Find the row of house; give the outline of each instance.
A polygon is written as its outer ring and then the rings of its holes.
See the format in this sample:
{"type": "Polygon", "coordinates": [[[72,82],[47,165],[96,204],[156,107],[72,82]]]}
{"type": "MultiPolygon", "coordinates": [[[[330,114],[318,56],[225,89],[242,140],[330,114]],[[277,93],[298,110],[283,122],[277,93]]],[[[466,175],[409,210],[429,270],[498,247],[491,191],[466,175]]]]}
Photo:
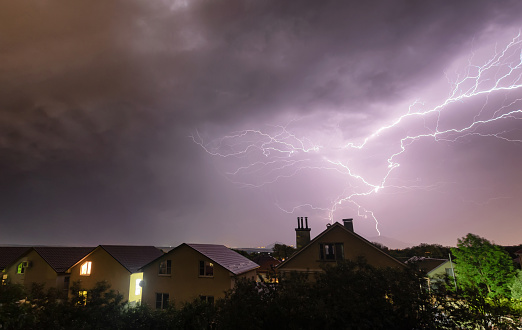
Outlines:
{"type": "Polygon", "coordinates": [[[199,299],[210,302],[223,297],[226,291],[233,288],[237,279],[244,278],[260,281],[266,280],[267,272],[273,269],[283,276],[294,271],[312,274],[323,271],[324,266],[346,259],[353,260],[363,256],[369,264],[378,267],[405,267],[405,264],[390,256],[353,231],[352,219],[343,219],[343,224],[335,223],[327,226],[325,230],[311,241],[308,218],[297,218],[296,239],[297,252],[281,263],[267,256],[257,260],[262,266],[223,245],[209,244],[192,244],[184,243],[169,251],[164,251],[152,246],[132,246],[100,245],[96,247],[0,247],[0,268],[2,272],[2,284],[16,283],[28,286],[33,282],[43,283],[45,288],[57,288],[69,296],[80,293],[71,292],[70,287],[72,282],[79,282],[83,293],[93,288],[97,282],[105,281],[132,304],[141,302],[160,309],[172,304],[178,306],[183,303],[199,299]]]}

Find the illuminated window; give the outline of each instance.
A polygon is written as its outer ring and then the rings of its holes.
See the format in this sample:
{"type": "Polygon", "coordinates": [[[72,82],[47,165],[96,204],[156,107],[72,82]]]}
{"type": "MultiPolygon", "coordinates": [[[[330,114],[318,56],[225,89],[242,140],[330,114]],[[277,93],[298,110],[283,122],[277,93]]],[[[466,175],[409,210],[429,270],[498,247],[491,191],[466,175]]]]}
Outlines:
{"type": "Polygon", "coordinates": [[[141,281],[143,280],[139,279],[136,279],[136,282],[135,295],[141,295],[141,281]]]}
{"type": "Polygon", "coordinates": [[[8,275],[6,274],[2,274],[2,280],[1,284],[3,285],[7,285],[8,279],[8,275]]]}
{"type": "Polygon", "coordinates": [[[78,291],[78,305],[86,305],[87,302],[88,292],[84,290],[80,291],[78,291]]]}
{"type": "Polygon", "coordinates": [[[324,244],[320,244],[320,260],[333,260],[331,261],[340,260],[344,260],[344,248],[343,243],[322,243],[324,244]]]}
{"type": "Polygon", "coordinates": [[[200,276],[213,277],[213,271],[214,267],[213,263],[205,261],[200,261],[199,274],[200,276]]]}
{"type": "Polygon", "coordinates": [[[159,274],[162,275],[170,275],[171,273],[171,260],[166,260],[159,263],[159,274]]]}
{"type": "Polygon", "coordinates": [[[89,276],[91,274],[91,270],[92,262],[90,261],[88,261],[81,265],[80,271],[80,275],[89,276]]]}
{"type": "Polygon", "coordinates": [[[24,261],[19,264],[18,263],[17,269],[17,273],[20,274],[24,274],[29,265],[29,263],[28,261],[24,261]]]}
{"type": "Polygon", "coordinates": [[[156,309],[165,309],[168,307],[169,301],[169,294],[167,293],[156,293],[156,309]]]}

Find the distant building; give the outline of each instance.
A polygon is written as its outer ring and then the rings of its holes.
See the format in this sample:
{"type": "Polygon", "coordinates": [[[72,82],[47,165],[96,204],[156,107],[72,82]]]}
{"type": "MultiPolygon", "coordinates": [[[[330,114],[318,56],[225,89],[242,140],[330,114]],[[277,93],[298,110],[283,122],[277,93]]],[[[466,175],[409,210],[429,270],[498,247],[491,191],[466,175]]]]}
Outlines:
{"type": "Polygon", "coordinates": [[[206,244],[190,244],[184,243],[143,267],[143,302],[157,309],[163,309],[173,304],[179,308],[182,303],[200,299],[212,303],[219,298],[223,298],[226,291],[233,288],[238,278],[245,278],[255,280],[256,274],[257,264],[236,252],[222,245],[206,244]]]}
{"type": "Polygon", "coordinates": [[[405,262],[410,265],[414,265],[419,268],[422,272],[426,274],[426,278],[429,286],[432,287],[437,285],[437,283],[442,281],[445,276],[448,276],[453,279],[454,277],[454,264],[448,259],[441,259],[413,256],[405,262]]]}
{"type": "MultiPolygon", "coordinates": [[[[79,281],[82,291],[88,291],[95,287],[97,282],[106,281],[111,287],[109,288],[123,295],[124,299],[133,304],[141,301],[142,295],[141,281],[143,280],[143,273],[138,269],[162,255],[162,251],[152,246],[131,246],[109,245],[100,245],[93,250],[78,261],[68,269],[71,283],[79,281]]],[[[76,294],[70,292],[69,295],[76,294]]]]}
{"type": "Polygon", "coordinates": [[[518,263],[519,267],[522,267],[522,249],[519,249],[521,250],[517,250],[514,254],[516,255],[516,257],[514,261],[517,263],[518,263]]]}
{"type": "Polygon", "coordinates": [[[275,282],[276,278],[276,274],[275,267],[282,262],[268,254],[262,254],[252,259],[252,261],[259,265],[259,267],[256,272],[258,281],[263,282],[275,282]]]}
{"type": "Polygon", "coordinates": [[[325,230],[312,240],[310,240],[310,231],[306,217],[304,223],[302,217],[298,219],[298,226],[296,229],[296,244],[298,251],[275,268],[282,275],[295,271],[313,274],[323,271],[324,265],[333,264],[345,260],[356,260],[361,256],[371,265],[377,267],[406,267],[403,263],[392,257],[365,239],[354,232],[352,219],[343,219],[344,226],[337,222],[328,226],[325,230]]]}

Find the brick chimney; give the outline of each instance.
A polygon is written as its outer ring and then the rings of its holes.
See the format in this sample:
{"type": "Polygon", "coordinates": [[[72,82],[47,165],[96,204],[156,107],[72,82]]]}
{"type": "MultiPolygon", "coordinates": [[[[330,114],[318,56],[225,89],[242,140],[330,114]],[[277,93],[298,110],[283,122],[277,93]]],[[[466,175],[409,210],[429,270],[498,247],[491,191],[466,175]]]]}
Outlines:
{"type": "Polygon", "coordinates": [[[353,223],[353,219],[351,218],[347,218],[349,219],[343,219],[344,227],[349,230],[349,231],[354,232],[353,223]]]}
{"type": "Polygon", "coordinates": [[[311,229],[309,228],[308,227],[308,217],[305,217],[305,223],[303,223],[303,217],[297,217],[298,225],[299,226],[295,229],[296,231],[296,246],[297,250],[301,249],[303,246],[307,245],[310,241],[310,233],[311,229]]]}

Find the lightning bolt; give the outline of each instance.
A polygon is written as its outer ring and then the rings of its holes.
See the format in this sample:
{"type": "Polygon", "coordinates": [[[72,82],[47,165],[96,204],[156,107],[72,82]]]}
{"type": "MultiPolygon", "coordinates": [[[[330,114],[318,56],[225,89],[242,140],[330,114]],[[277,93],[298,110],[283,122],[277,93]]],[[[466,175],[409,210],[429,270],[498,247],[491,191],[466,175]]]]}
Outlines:
{"type": "Polygon", "coordinates": [[[343,203],[351,203],[357,210],[358,216],[372,219],[380,236],[379,223],[373,211],[366,209],[361,201],[373,194],[392,189],[438,189],[443,183],[428,186],[416,185],[393,185],[389,183],[390,176],[400,165],[400,158],[414,142],[424,139],[449,143],[477,137],[499,139],[506,142],[521,143],[522,139],[516,136],[516,130],[496,130],[497,124],[522,120],[522,110],[518,107],[522,99],[510,96],[522,88],[522,39],[520,33],[499,50],[496,45],[492,56],[481,64],[474,64],[474,53],[468,60],[467,67],[453,80],[445,73],[450,89],[446,98],[434,106],[425,108],[424,103],[417,100],[412,103],[406,112],[370,133],[358,143],[352,141],[338,146],[322,145],[296,133],[291,129],[300,119],[295,119],[284,125],[271,126],[266,130],[247,129],[205,142],[197,129],[190,139],[210,155],[228,160],[227,165],[234,168],[224,173],[230,180],[245,187],[261,187],[295,176],[304,171],[332,171],[346,178],[346,186],[341,193],[330,201],[328,206],[318,206],[311,203],[304,203],[287,209],[276,203],[283,212],[292,213],[304,208],[322,212],[329,221],[333,222],[334,213],[343,203]],[[357,170],[352,164],[362,150],[366,150],[385,135],[400,130],[413,133],[394,138],[388,155],[382,159],[383,170],[376,176],[370,176],[357,170]],[[472,105],[466,107],[458,106],[477,100],[483,104],[479,107],[472,105]]]}

